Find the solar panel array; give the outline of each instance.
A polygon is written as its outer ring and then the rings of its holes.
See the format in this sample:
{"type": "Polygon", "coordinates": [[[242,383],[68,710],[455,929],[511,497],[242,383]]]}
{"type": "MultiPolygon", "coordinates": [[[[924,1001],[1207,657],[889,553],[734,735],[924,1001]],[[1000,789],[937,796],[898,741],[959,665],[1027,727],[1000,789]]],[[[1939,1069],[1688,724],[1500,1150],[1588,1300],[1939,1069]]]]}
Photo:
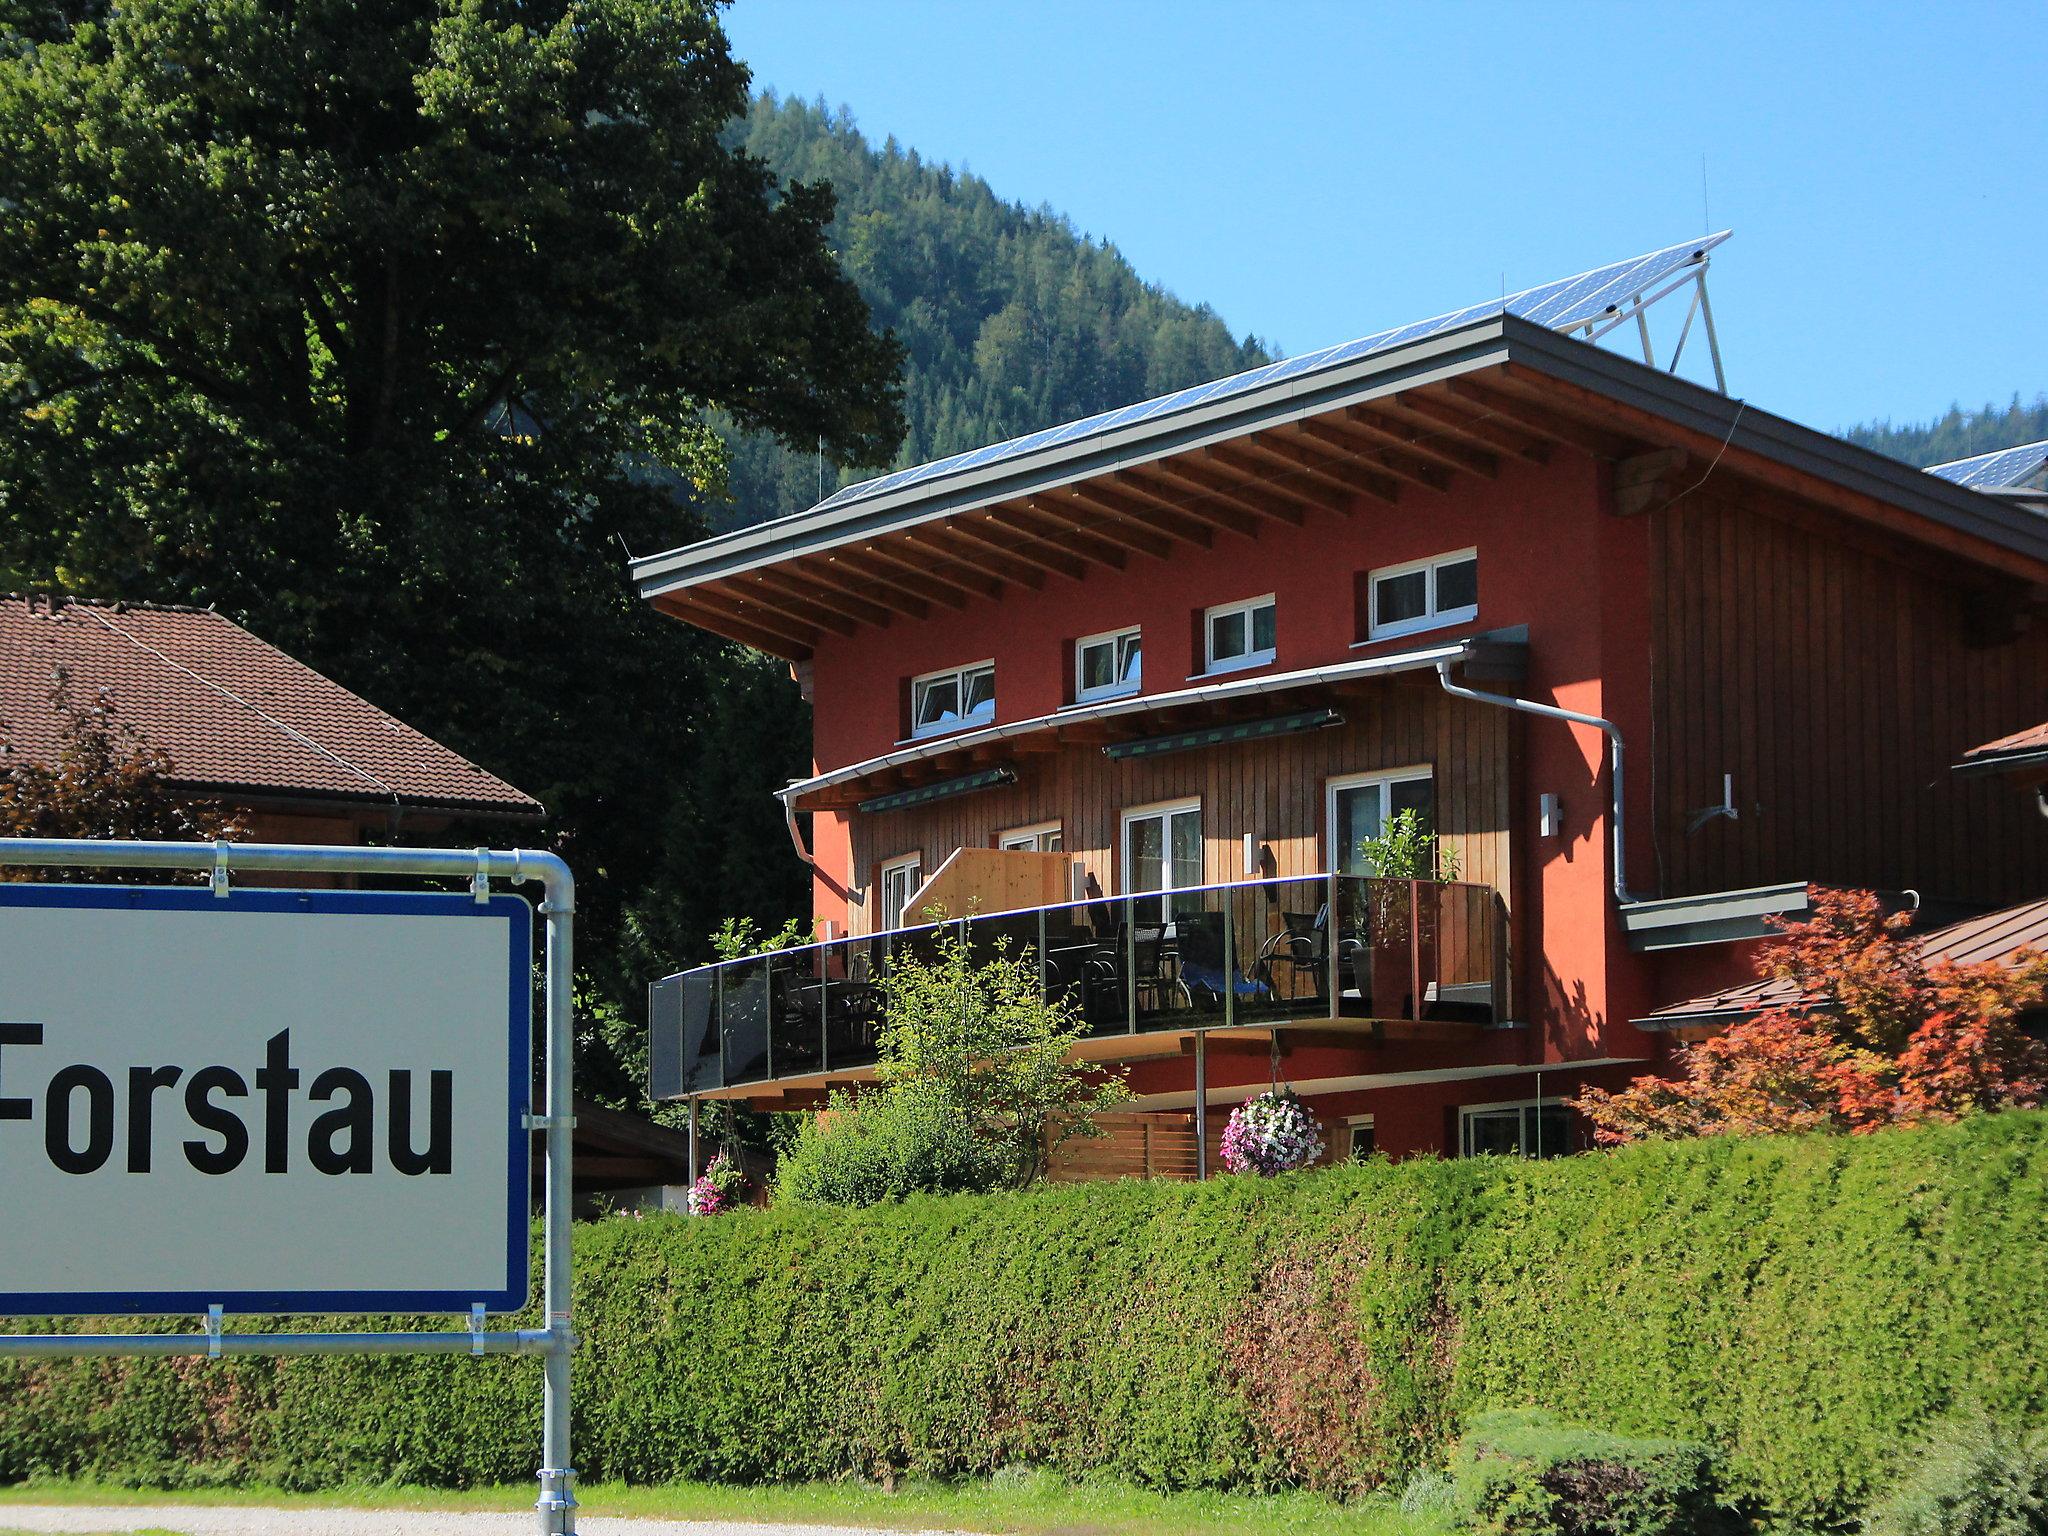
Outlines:
{"type": "Polygon", "coordinates": [[[1928,472],[1966,487],[1979,490],[2022,488],[2042,483],[2048,467],[2048,439],[2038,442],[1991,452],[1931,467],[1928,472]]]}
{"type": "Polygon", "coordinates": [[[1659,284],[1698,264],[1733,232],[1725,230],[1574,276],[1118,409],[847,486],[816,505],[812,511],[824,511],[1109,432],[1350,363],[1368,355],[1506,312],[1554,330],[1571,330],[1615,313],[1659,284]]]}

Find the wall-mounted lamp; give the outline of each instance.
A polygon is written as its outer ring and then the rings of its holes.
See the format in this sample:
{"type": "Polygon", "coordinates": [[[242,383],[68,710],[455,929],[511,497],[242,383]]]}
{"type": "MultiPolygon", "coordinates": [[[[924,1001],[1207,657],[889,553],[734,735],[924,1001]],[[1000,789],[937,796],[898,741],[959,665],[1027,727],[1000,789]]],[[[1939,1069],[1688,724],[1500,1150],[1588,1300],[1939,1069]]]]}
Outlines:
{"type": "Polygon", "coordinates": [[[1539,835],[1546,839],[1560,836],[1563,828],[1561,798],[1557,793],[1544,793],[1539,796],[1539,835]]]}

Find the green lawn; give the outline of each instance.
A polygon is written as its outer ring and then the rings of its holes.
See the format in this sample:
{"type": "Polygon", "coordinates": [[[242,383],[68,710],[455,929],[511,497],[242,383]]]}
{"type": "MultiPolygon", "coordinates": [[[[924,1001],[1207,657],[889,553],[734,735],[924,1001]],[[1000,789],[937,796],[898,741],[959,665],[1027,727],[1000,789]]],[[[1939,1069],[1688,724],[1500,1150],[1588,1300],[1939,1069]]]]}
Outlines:
{"type": "MultiPolygon", "coordinates": [[[[1031,1473],[960,1484],[902,1483],[892,1494],[870,1484],[836,1482],[757,1488],[683,1483],[653,1487],[596,1484],[577,1489],[582,1512],[594,1515],[868,1525],[912,1529],[952,1529],[1015,1536],[1438,1536],[1442,1526],[1381,1501],[1345,1505],[1307,1494],[1244,1496],[1199,1493],[1164,1495],[1113,1484],[1073,1484],[1050,1475],[1031,1473]]],[[[37,1481],[0,1489],[0,1522],[9,1503],[119,1504],[246,1504],[424,1509],[529,1509],[535,1493],[531,1485],[460,1491],[385,1486],[341,1488],[311,1495],[260,1487],[167,1491],[70,1482],[37,1481]]]]}

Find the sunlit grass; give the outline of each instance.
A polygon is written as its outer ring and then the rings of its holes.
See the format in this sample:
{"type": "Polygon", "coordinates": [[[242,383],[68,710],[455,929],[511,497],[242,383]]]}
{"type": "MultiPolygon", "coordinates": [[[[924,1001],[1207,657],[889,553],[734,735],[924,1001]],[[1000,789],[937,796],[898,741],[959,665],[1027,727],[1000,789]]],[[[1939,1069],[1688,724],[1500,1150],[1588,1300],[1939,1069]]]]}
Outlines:
{"type": "MultiPolygon", "coordinates": [[[[1254,1496],[1207,1493],[1160,1494],[1111,1483],[1073,1483],[1049,1474],[1025,1472],[957,1484],[906,1480],[887,1492],[878,1485],[851,1481],[751,1488],[689,1483],[642,1487],[600,1483],[578,1487],[579,1502],[585,1515],[773,1523],[862,1525],[905,1530],[954,1530],[1014,1536],[1436,1536],[1443,1527],[1380,1499],[1344,1504],[1301,1492],[1254,1496]]],[[[523,1510],[533,1505],[532,1485],[454,1491],[385,1485],[340,1487],[311,1495],[258,1486],[169,1491],[63,1481],[35,1481],[0,1489],[0,1519],[8,1503],[135,1506],[215,1504],[428,1510],[523,1510]]]]}

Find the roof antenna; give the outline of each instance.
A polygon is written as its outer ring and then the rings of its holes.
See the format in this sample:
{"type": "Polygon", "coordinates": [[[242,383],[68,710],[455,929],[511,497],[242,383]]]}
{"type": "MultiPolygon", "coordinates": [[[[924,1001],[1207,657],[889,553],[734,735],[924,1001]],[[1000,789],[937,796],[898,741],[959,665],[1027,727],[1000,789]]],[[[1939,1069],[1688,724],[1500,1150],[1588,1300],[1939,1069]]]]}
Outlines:
{"type": "Polygon", "coordinates": [[[1702,235],[1710,233],[1712,229],[1708,191],[1707,156],[1703,150],[1700,160],[1703,224],[1702,235]]]}
{"type": "Polygon", "coordinates": [[[816,461],[817,487],[816,496],[817,501],[823,501],[822,448],[822,435],[817,438],[816,461]]]}

